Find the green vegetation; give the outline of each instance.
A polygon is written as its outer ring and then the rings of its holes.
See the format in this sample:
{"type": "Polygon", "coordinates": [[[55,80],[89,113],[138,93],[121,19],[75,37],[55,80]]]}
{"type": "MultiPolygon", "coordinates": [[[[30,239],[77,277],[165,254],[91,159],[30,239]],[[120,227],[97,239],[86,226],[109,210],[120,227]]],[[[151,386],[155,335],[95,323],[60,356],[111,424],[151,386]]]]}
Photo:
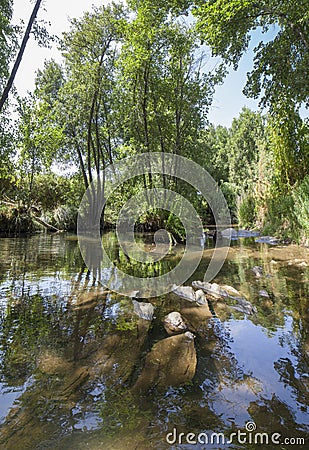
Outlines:
{"type": "MultiPolygon", "coordinates": [[[[210,172],[218,183],[226,198],[234,221],[245,227],[258,227],[270,233],[291,238],[298,242],[308,241],[308,205],[309,123],[299,115],[300,108],[308,105],[308,27],[309,15],[307,2],[300,0],[296,6],[290,2],[219,0],[199,1],[168,0],[156,2],[131,0],[126,7],[118,3],[91,9],[80,18],[72,20],[70,30],[62,35],[59,44],[63,58],[62,63],[46,60],[44,69],[37,72],[35,91],[20,99],[12,92],[1,113],[0,134],[0,232],[31,232],[38,228],[75,230],[78,207],[85,189],[108,165],[128,156],[148,152],[174,153],[194,160],[210,172]],[[268,108],[264,115],[244,108],[229,129],[208,123],[208,114],[216,84],[222,82],[230,66],[236,68],[257,28],[261,39],[254,51],[254,66],[244,90],[248,96],[261,99],[261,105],[268,108]],[[207,71],[205,43],[221,61],[215,71],[207,71]],[[13,125],[12,105],[18,103],[17,123],[13,125]],[[263,40],[263,34],[271,30],[274,37],[263,40]]],[[[165,187],[187,197],[199,213],[205,226],[213,221],[209,206],[185,185],[172,177],[149,174],[126,183],[108,202],[104,212],[106,225],[115,225],[121,205],[141,188],[165,187]]],[[[0,89],[4,92],[9,76],[9,65],[20,51],[17,41],[23,30],[11,26],[13,1],[1,2],[0,19],[0,89]]],[[[177,218],[163,210],[155,210],[140,218],[141,225],[148,229],[165,226],[179,241],[185,238],[182,226],[177,218]]],[[[49,35],[34,20],[33,31],[44,45],[48,45],[49,35]]]]}

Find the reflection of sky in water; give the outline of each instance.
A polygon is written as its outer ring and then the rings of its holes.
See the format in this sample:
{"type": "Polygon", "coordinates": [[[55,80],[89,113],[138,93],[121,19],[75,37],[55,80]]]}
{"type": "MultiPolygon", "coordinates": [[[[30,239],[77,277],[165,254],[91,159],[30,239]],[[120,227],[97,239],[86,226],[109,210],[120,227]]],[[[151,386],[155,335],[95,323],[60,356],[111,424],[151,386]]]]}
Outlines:
{"type": "Polygon", "coordinates": [[[0,424],[4,421],[9,409],[12,407],[15,401],[23,391],[23,389],[10,389],[1,383],[0,384],[0,394],[1,398],[0,407],[0,424]]]}
{"type": "Polygon", "coordinates": [[[23,295],[33,296],[32,295],[40,294],[45,297],[54,295],[57,296],[62,296],[69,295],[72,290],[72,281],[70,280],[61,279],[59,275],[55,277],[43,277],[39,280],[33,280],[26,278],[22,280],[8,281],[0,284],[0,298],[5,296],[9,293],[11,297],[20,297],[23,295]]]}
{"type": "Polygon", "coordinates": [[[4,421],[7,415],[9,410],[13,407],[15,403],[23,392],[25,392],[27,388],[29,388],[33,382],[33,377],[30,377],[22,386],[18,387],[10,387],[5,384],[0,382],[0,395],[1,399],[0,404],[0,424],[4,421]]]}
{"type": "Polygon", "coordinates": [[[298,359],[291,352],[290,341],[293,331],[293,321],[291,317],[286,317],[284,328],[280,328],[270,336],[268,330],[254,324],[249,320],[231,320],[226,325],[230,333],[229,350],[236,358],[238,367],[248,374],[250,378],[239,381],[223,380],[219,385],[216,392],[212,394],[212,400],[213,410],[218,414],[222,414],[225,420],[236,417],[236,424],[242,425],[245,421],[250,419],[250,415],[247,410],[251,403],[259,398],[270,400],[275,394],[278,399],[290,407],[294,414],[296,422],[301,424],[308,422],[308,412],[301,412],[293,388],[280,380],[280,375],[275,369],[274,364],[281,358],[290,360],[292,365],[296,370],[298,359]]]}

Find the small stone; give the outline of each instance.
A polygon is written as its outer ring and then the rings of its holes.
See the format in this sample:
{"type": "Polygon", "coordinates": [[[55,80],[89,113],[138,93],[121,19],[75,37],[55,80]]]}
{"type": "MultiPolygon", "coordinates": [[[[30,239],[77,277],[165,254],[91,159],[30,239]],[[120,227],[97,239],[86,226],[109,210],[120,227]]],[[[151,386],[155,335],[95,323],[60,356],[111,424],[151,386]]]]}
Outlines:
{"type": "Polygon", "coordinates": [[[270,297],[267,291],[265,290],[260,290],[259,292],[259,296],[263,297],[268,298],[270,297]]]}
{"type": "Polygon", "coordinates": [[[208,304],[207,301],[205,294],[204,294],[203,290],[200,289],[195,292],[196,297],[196,301],[198,305],[206,305],[208,304]]]}
{"type": "Polygon", "coordinates": [[[257,278],[259,278],[263,276],[264,272],[263,273],[263,268],[259,266],[254,266],[252,269],[252,271],[257,278]]]}
{"type": "Polygon", "coordinates": [[[149,320],[150,322],[153,318],[154,312],[154,306],[150,303],[143,302],[139,302],[135,300],[132,301],[134,308],[134,313],[138,315],[141,319],[149,320]]]}
{"type": "Polygon", "coordinates": [[[176,333],[180,333],[186,330],[187,326],[184,321],[180,313],[175,311],[170,313],[164,318],[164,327],[167,332],[167,333],[171,335],[176,333]]]}

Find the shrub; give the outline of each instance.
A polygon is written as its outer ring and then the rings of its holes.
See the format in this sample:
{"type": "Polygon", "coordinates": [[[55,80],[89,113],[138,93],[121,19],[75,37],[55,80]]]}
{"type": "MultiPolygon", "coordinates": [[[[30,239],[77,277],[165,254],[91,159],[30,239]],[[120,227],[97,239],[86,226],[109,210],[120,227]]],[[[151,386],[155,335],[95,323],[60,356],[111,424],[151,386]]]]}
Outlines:
{"type": "Polygon", "coordinates": [[[257,221],[256,205],[256,201],[254,196],[250,194],[249,194],[241,200],[241,202],[239,206],[238,211],[239,224],[243,227],[247,228],[251,228],[255,226],[257,221]]]}

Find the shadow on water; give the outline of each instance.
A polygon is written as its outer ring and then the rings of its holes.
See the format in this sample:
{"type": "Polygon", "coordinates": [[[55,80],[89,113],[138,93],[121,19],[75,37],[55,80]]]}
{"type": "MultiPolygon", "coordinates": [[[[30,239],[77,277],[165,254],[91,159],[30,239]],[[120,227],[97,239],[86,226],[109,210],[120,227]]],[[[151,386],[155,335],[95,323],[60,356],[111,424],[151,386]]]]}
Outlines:
{"type": "MultiPolygon", "coordinates": [[[[232,432],[246,432],[245,423],[254,422],[259,433],[280,433],[281,439],[305,437],[308,430],[308,330],[309,264],[308,249],[293,246],[283,247],[258,244],[246,239],[234,242],[222,270],[214,281],[236,287],[257,309],[256,315],[246,316],[222,302],[214,302],[209,309],[196,306],[171,294],[151,299],[156,311],[152,321],[140,318],[134,312],[132,300],[106,291],[95,281],[80,257],[76,236],[63,234],[0,239],[0,449],[113,449],[268,448],[272,445],[250,443],[247,431],[247,441],[224,445],[220,436],[206,446],[205,438],[221,432],[227,439],[232,432]],[[190,331],[185,334],[169,337],[163,326],[163,319],[170,311],[180,311],[190,331]],[[193,433],[202,439],[194,447],[186,442],[186,433],[193,433]],[[261,276],[257,277],[252,269],[255,265],[262,268],[261,276]]],[[[142,266],[133,266],[116,244],[115,235],[109,232],[104,238],[111,259],[123,270],[142,276],[165,273],[175,266],[183,251],[183,247],[173,247],[173,253],[154,267],[151,274],[142,266]]],[[[190,281],[202,279],[212,254],[212,243],[206,241],[203,260],[190,281]]],[[[152,245],[151,235],[140,237],[140,243],[150,249],[152,245]]],[[[290,448],[285,443],[275,448],[290,448]]],[[[296,448],[307,448],[300,444],[296,448]]]]}

